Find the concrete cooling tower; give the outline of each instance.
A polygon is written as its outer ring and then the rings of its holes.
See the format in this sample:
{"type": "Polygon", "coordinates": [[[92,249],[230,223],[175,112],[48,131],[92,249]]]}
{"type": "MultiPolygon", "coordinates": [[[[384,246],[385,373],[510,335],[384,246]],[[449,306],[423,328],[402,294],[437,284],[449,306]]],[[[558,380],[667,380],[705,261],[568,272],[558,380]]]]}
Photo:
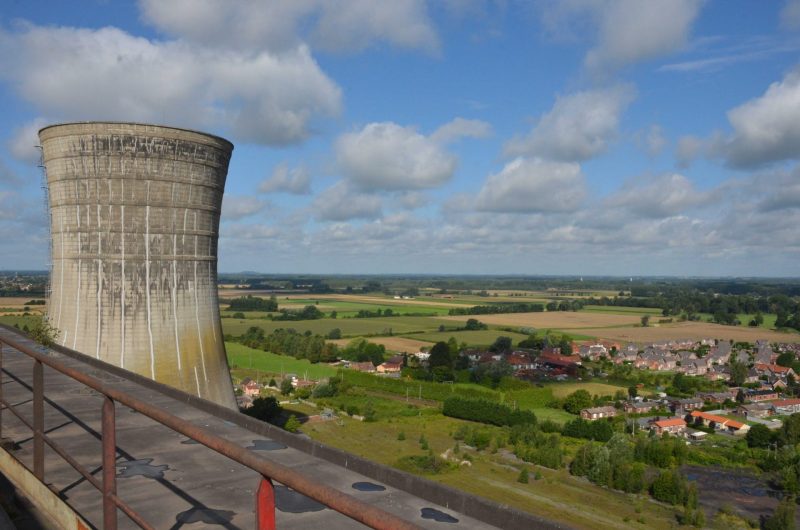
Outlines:
{"type": "Polygon", "coordinates": [[[217,296],[217,241],[222,197],[233,144],[221,138],[189,130],[141,124],[88,122],[48,126],[39,131],[48,186],[51,232],[51,283],[47,310],[49,321],[59,332],[57,343],[225,406],[236,407],[222,335],[217,296]]]}

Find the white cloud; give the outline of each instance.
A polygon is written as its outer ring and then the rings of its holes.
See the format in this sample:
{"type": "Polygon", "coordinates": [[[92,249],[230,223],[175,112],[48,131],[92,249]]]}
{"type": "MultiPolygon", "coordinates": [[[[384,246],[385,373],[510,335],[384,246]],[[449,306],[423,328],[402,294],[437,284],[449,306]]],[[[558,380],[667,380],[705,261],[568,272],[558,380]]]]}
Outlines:
{"type": "Polygon", "coordinates": [[[608,89],[582,91],[566,96],[559,96],[551,110],[541,118],[531,132],[524,137],[517,137],[509,141],[505,147],[505,153],[510,156],[531,155],[553,160],[566,161],[583,161],[603,153],[616,136],[621,114],[634,97],[634,89],[628,85],[619,85],[608,89]]]}
{"type": "Polygon", "coordinates": [[[619,191],[613,195],[606,201],[610,208],[622,208],[640,217],[659,218],[672,217],[692,208],[708,202],[711,198],[709,193],[697,190],[692,182],[685,176],[678,174],[666,174],[640,182],[635,185],[619,191]]]}
{"type": "Polygon", "coordinates": [[[676,148],[676,157],[679,167],[687,167],[696,159],[702,155],[706,149],[706,140],[690,135],[679,137],[676,148]]]}
{"type": "Polygon", "coordinates": [[[800,29],[800,0],[787,0],[780,13],[780,22],[781,26],[787,29],[794,30],[800,29]]]}
{"type": "Polygon", "coordinates": [[[280,163],[275,168],[271,176],[267,179],[261,182],[258,188],[260,192],[267,193],[271,193],[282,192],[297,195],[308,195],[311,193],[310,180],[310,176],[305,167],[289,168],[286,163],[280,163]]]}
{"type": "Polygon", "coordinates": [[[391,122],[369,123],[360,131],[341,135],[336,144],[336,149],[338,165],[351,182],[363,190],[412,190],[438,187],[450,179],[456,169],[457,161],[453,155],[445,151],[432,139],[421,134],[411,127],[403,127],[391,122]]]}
{"type": "Polygon", "coordinates": [[[727,116],[734,131],[723,148],[727,160],[731,165],[741,167],[750,167],[777,161],[800,158],[800,69],[796,69],[786,75],[783,80],[773,83],[762,96],[753,99],[729,111],[727,116]]]}
{"type": "Polygon", "coordinates": [[[637,143],[649,156],[654,157],[659,155],[667,144],[667,140],[664,135],[664,130],[659,124],[654,124],[645,130],[639,132],[636,136],[637,143]]]}
{"type": "Polygon", "coordinates": [[[312,203],[312,209],[317,220],[324,221],[345,221],[355,219],[374,219],[381,216],[382,202],[378,196],[358,192],[351,189],[346,182],[341,181],[319,194],[312,203]]]}
{"type": "Polygon", "coordinates": [[[434,52],[439,50],[439,41],[428,15],[425,0],[393,0],[389,2],[376,2],[372,0],[350,0],[346,2],[331,2],[322,0],[323,9],[313,35],[313,41],[316,45],[332,51],[357,51],[368,47],[372,41],[384,40],[396,46],[407,48],[418,48],[434,52]]]}
{"type": "Polygon", "coordinates": [[[507,164],[499,173],[490,175],[477,197],[476,201],[478,209],[487,211],[528,213],[537,212],[564,212],[573,211],[579,207],[586,194],[584,178],[579,165],[575,163],[548,162],[537,159],[518,158],[507,164]]]}
{"type": "Polygon", "coordinates": [[[586,34],[597,33],[595,46],[586,53],[584,63],[588,70],[597,75],[604,75],[614,70],[678,50],[686,45],[694,22],[704,1],[696,0],[564,0],[557,2],[544,2],[540,4],[542,21],[549,36],[558,40],[578,41],[586,34]]]}
{"type": "Polygon", "coordinates": [[[223,197],[221,217],[227,220],[238,220],[253,215],[262,211],[268,204],[250,196],[246,196],[226,194],[223,197]]]}
{"type": "Polygon", "coordinates": [[[599,15],[599,36],[597,46],[587,53],[585,63],[588,69],[596,73],[600,73],[609,68],[614,69],[666,54],[686,46],[692,25],[698,14],[702,4],[702,0],[615,0],[602,3],[603,7],[599,15]]]}
{"type": "Polygon", "coordinates": [[[7,184],[16,185],[21,183],[21,179],[6,165],[2,159],[0,159],[0,184],[7,184]]]}
{"type": "Polygon", "coordinates": [[[417,209],[429,203],[429,198],[425,194],[418,192],[410,191],[399,194],[398,201],[401,207],[408,210],[412,210],[417,209]]]}
{"type": "Polygon", "coordinates": [[[431,135],[431,140],[441,143],[448,143],[464,137],[479,138],[485,138],[491,135],[492,131],[491,125],[485,121],[477,120],[471,120],[458,117],[440,127],[431,135]]]}
{"type": "Polygon", "coordinates": [[[36,118],[15,130],[12,138],[9,143],[9,149],[13,157],[23,162],[30,164],[38,163],[40,159],[40,154],[38,132],[47,122],[44,118],[36,118]]]}
{"type": "Polygon", "coordinates": [[[329,1],[325,0],[274,0],[267,2],[256,0],[179,0],[168,2],[157,0],[141,0],[140,4],[145,20],[165,32],[197,43],[236,49],[266,49],[279,52],[295,47],[301,40],[311,40],[316,47],[333,51],[359,51],[381,40],[397,47],[438,51],[439,42],[423,0],[394,0],[390,2],[374,2],[370,0],[329,1]]]}
{"type": "Polygon", "coordinates": [[[276,145],[301,141],[309,135],[309,126],[316,117],[337,114],[341,105],[340,89],[321,70],[305,45],[298,45],[275,55],[265,51],[254,52],[222,51],[183,41],[158,41],[134,36],[115,28],[89,29],[42,27],[27,25],[14,32],[0,31],[0,76],[8,81],[21,97],[29,101],[45,116],[63,120],[126,120],[154,122],[205,129],[218,129],[243,141],[276,145]]]}

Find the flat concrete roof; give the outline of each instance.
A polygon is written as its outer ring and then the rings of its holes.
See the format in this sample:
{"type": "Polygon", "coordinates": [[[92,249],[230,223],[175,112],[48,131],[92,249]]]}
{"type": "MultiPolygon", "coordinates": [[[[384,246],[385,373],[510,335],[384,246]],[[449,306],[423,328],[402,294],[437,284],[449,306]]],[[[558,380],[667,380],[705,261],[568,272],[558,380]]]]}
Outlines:
{"type": "MultiPolygon", "coordinates": [[[[235,412],[213,413],[217,406],[175,390],[164,391],[161,386],[137,376],[123,377],[124,371],[75,354],[51,349],[48,353],[69,366],[77,368],[121,390],[149,402],[252,451],[425,528],[531,528],[561,528],[565,527],[446,487],[381,466],[264,424],[250,429],[255,420],[235,412]],[[425,498],[440,495],[466,506],[485,504],[503,520],[497,527],[425,498]],[[406,484],[410,487],[402,489],[355,471],[353,467],[384,475],[388,482],[406,484]],[[419,488],[422,497],[403,489],[419,488]],[[344,458],[344,466],[330,461],[344,458]],[[262,432],[272,432],[275,436],[264,436],[262,432]]],[[[254,495],[260,479],[257,473],[117,403],[117,494],[156,528],[217,527],[229,529],[254,528],[254,495]]],[[[101,475],[100,419],[102,395],[45,366],[45,432],[100,479],[101,475]]],[[[45,479],[74,510],[95,527],[103,527],[100,494],[50,448],[46,447],[45,479]]],[[[279,528],[311,528],[324,525],[326,530],[364,527],[357,522],[283,486],[276,484],[276,520],[279,528]]],[[[28,418],[32,418],[32,359],[7,347],[3,351],[3,395],[28,418]]],[[[3,436],[19,444],[13,455],[32,469],[32,436],[30,430],[9,412],[3,413],[3,436]]],[[[9,329],[0,326],[0,337],[32,345],[31,341],[9,329]]],[[[120,528],[137,528],[120,512],[120,528]]]]}

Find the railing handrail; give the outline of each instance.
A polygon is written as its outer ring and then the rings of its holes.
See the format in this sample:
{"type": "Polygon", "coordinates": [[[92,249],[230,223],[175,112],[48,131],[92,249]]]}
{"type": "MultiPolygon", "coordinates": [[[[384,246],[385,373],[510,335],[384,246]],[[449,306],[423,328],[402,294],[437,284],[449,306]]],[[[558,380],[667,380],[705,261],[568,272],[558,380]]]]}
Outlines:
{"type": "Polygon", "coordinates": [[[50,356],[11,339],[0,337],[0,348],[3,343],[43,364],[152,419],[157,422],[202,444],[218,453],[284,485],[323,504],[336,511],[372,528],[392,530],[409,530],[422,528],[417,525],[329,486],[315,482],[304,474],[273,461],[269,460],[207,430],[151,404],[113,387],[92,376],[70,367],[50,356]]]}

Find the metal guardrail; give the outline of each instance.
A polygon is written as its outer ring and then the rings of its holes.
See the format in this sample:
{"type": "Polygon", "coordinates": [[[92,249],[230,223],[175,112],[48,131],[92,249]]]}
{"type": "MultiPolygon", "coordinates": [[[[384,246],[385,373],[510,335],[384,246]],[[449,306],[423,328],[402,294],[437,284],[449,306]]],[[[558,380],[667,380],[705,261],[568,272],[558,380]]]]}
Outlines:
{"type": "Polygon", "coordinates": [[[44,484],[44,448],[46,444],[70,465],[102,494],[103,512],[103,529],[116,530],[119,509],[141,528],[149,530],[153,528],[129,505],[116,495],[116,434],[115,403],[118,402],[260,474],[261,478],[255,495],[256,517],[256,530],[276,530],[273,479],[369,527],[381,530],[412,530],[420,527],[395,515],[361,501],[329,486],[317,483],[305,475],[280,464],[266,459],[244,448],[153,405],[106,384],[96,378],[68,366],[56,359],[16,341],[0,337],[0,436],[2,436],[2,410],[8,410],[33,432],[33,475],[44,484]],[[44,424],[44,394],[43,369],[45,365],[104,395],[101,414],[102,454],[102,480],[99,480],[45,433],[44,424]],[[33,418],[32,422],[12,406],[3,395],[3,352],[5,345],[33,359],[33,418]]]}

